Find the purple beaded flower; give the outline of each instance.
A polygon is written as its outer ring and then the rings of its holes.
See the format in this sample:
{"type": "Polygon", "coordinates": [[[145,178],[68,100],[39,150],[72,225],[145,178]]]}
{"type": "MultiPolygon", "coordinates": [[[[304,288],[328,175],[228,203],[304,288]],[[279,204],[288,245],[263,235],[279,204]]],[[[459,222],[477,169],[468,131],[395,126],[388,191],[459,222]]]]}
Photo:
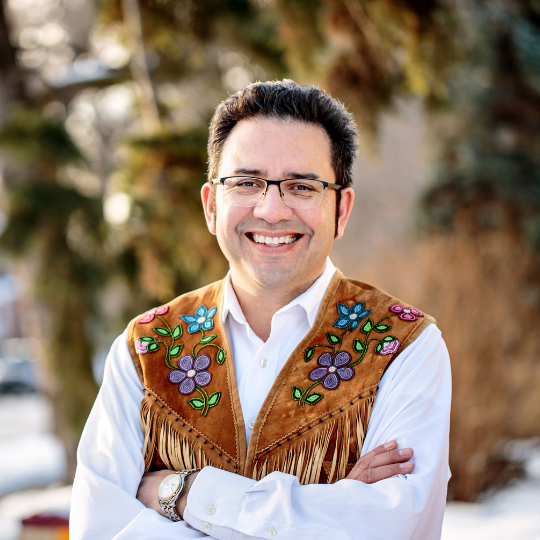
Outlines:
{"type": "Polygon", "coordinates": [[[394,339],[394,340],[387,343],[383,346],[379,353],[380,355],[384,356],[396,353],[400,346],[400,341],[396,339],[394,339]]]}
{"type": "Polygon", "coordinates": [[[340,351],[334,358],[330,352],[326,352],[320,355],[318,359],[318,363],[320,367],[314,369],[309,375],[310,381],[317,381],[323,379],[322,386],[328,390],[334,390],[338,388],[341,380],[350,380],[354,377],[355,373],[353,368],[346,366],[351,360],[351,355],[345,351],[340,351]]]}
{"type": "Polygon", "coordinates": [[[192,355],[186,355],[179,359],[178,364],[179,369],[171,371],[168,376],[169,381],[174,384],[179,384],[179,392],[184,395],[190,395],[195,389],[196,385],[203,387],[208,385],[212,378],[211,372],[205,371],[209,366],[211,361],[209,355],[203,354],[194,359],[192,355]]]}

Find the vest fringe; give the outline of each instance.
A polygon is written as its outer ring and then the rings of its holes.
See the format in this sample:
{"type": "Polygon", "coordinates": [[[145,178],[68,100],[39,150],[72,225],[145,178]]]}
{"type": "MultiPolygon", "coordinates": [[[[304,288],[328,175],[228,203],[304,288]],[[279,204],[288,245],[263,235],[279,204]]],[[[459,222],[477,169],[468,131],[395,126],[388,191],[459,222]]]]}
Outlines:
{"type": "Polygon", "coordinates": [[[272,472],[279,471],[297,476],[302,485],[318,483],[323,467],[327,476],[327,483],[332,483],[345,478],[353,464],[349,463],[349,455],[352,450],[356,450],[356,462],[360,456],[376,395],[362,399],[338,417],[334,419],[330,419],[302,434],[297,443],[284,445],[284,449],[278,448],[272,449],[270,456],[262,461],[261,457],[255,464],[252,473],[253,480],[259,480],[272,472]],[[332,440],[335,444],[331,461],[324,461],[332,440]]]}
{"type": "Polygon", "coordinates": [[[158,449],[160,459],[169,470],[180,470],[196,468],[201,468],[208,465],[221,468],[221,466],[212,462],[205,454],[200,446],[181,436],[170,424],[166,418],[160,418],[159,413],[160,409],[143,399],[141,404],[140,419],[142,431],[144,436],[143,451],[145,462],[145,472],[149,470],[154,456],[154,450],[158,449]]]}

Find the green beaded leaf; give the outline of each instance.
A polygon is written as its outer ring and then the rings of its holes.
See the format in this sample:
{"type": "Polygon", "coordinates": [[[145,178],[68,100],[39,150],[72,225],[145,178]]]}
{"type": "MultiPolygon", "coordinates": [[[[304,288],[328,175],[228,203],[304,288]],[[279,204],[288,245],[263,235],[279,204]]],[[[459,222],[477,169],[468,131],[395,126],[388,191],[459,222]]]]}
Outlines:
{"type": "Polygon", "coordinates": [[[221,396],[221,391],[217,391],[209,396],[208,403],[209,408],[214,407],[219,403],[221,396]]]}
{"type": "Polygon", "coordinates": [[[181,324],[178,324],[173,330],[172,336],[175,340],[182,336],[182,328],[181,324]]]}
{"type": "Polygon", "coordinates": [[[355,339],[353,343],[353,348],[356,353],[360,353],[364,351],[366,346],[364,342],[360,340],[356,339],[355,339]]]}
{"type": "Polygon", "coordinates": [[[170,336],[171,334],[171,333],[168,329],[161,327],[153,327],[153,330],[158,334],[162,336],[170,336]]]}
{"type": "Polygon", "coordinates": [[[361,332],[367,334],[373,329],[374,325],[374,323],[372,319],[370,318],[362,325],[361,330],[361,332]]]}
{"type": "Polygon", "coordinates": [[[383,337],[383,341],[386,343],[392,342],[393,341],[398,339],[394,336],[390,335],[383,337]]]}
{"type": "Polygon", "coordinates": [[[341,340],[340,337],[334,334],[330,333],[326,333],[326,336],[328,341],[331,345],[335,345],[339,343],[340,343],[341,340]]]}
{"type": "Polygon", "coordinates": [[[307,362],[311,360],[313,358],[314,354],[315,347],[310,347],[305,351],[304,358],[305,362],[307,362]]]}
{"type": "Polygon", "coordinates": [[[225,360],[226,356],[226,354],[224,350],[220,348],[217,355],[216,360],[220,366],[221,365],[222,365],[225,360]]]}
{"type": "Polygon", "coordinates": [[[303,390],[300,388],[296,386],[293,386],[292,389],[292,396],[293,400],[298,401],[302,398],[303,394],[303,390]]]}
{"type": "Polygon", "coordinates": [[[383,347],[383,343],[381,342],[379,342],[376,347],[375,350],[376,353],[379,354],[383,347]]]}
{"type": "Polygon", "coordinates": [[[179,356],[182,350],[183,346],[183,344],[179,344],[171,348],[169,357],[170,356],[172,358],[179,356]]]}
{"type": "Polygon", "coordinates": [[[205,404],[203,399],[197,397],[189,400],[188,401],[189,404],[196,410],[201,410],[204,408],[205,404]]]}
{"type": "Polygon", "coordinates": [[[139,341],[144,342],[153,342],[156,340],[152,337],[148,336],[145,336],[138,338],[139,341]]]}
{"type": "Polygon", "coordinates": [[[153,352],[156,352],[159,348],[159,344],[154,342],[149,345],[148,344],[147,351],[151,353],[153,352]]]}
{"type": "Polygon", "coordinates": [[[206,336],[199,341],[199,343],[204,344],[210,343],[210,342],[218,336],[214,335],[209,335],[207,336],[206,336]]]}
{"type": "Polygon", "coordinates": [[[319,402],[324,396],[323,394],[317,392],[313,392],[306,397],[305,402],[311,405],[313,405],[319,402]]]}
{"type": "Polygon", "coordinates": [[[379,324],[375,326],[375,331],[382,333],[389,331],[392,327],[390,325],[384,324],[379,324]]]}

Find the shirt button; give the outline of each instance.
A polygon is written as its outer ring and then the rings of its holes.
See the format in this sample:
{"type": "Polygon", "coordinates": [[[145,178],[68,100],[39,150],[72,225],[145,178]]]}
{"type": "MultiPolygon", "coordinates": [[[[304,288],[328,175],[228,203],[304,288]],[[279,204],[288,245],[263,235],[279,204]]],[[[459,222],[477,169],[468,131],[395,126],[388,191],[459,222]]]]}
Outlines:
{"type": "Polygon", "coordinates": [[[266,367],[267,367],[268,363],[267,359],[263,359],[265,358],[261,359],[260,364],[263,368],[266,367]]]}
{"type": "Polygon", "coordinates": [[[248,425],[250,429],[253,429],[255,423],[254,421],[250,421],[248,425]]]}
{"type": "Polygon", "coordinates": [[[276,529],[272,527],[268,530],[268,534],[271,536],[275,536],[276,534],[276,529]]]}
{"type": "Polygon", "coordinates": [[[209,531],[211,528],[211,524],[208,522],[204,522],[202,527],[205,531],[209,531]]]}
{"type": "Polygon", "coordinates": [[[210,506],[206,508],[206,513],[210,515],[213,515],[215,512],[215,508],[212,506],[210,506]]]}

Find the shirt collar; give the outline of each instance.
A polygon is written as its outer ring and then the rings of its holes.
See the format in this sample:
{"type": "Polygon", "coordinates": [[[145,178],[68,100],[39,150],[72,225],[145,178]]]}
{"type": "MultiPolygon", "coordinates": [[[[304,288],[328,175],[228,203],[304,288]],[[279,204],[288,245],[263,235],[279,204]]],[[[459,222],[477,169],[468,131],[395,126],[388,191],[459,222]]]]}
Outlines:
{"type": "MultiPolygon", "coordinates": [[[[276,314],[285,312],[296,306],[302,307],[308,319],[309,325],[313,325],[323,297],[335,273],[336,269],[328,256],[322,274],[306,291],[293,300],[287,305],[276,312],[276,314]]],[[[222,322],[224,323],[229,313],[238,323],[247,324],[247,322],[239,304],[231,282],[230,271],[225,278],[224,283],[224,290],[222,312],[222,322]]]]}

